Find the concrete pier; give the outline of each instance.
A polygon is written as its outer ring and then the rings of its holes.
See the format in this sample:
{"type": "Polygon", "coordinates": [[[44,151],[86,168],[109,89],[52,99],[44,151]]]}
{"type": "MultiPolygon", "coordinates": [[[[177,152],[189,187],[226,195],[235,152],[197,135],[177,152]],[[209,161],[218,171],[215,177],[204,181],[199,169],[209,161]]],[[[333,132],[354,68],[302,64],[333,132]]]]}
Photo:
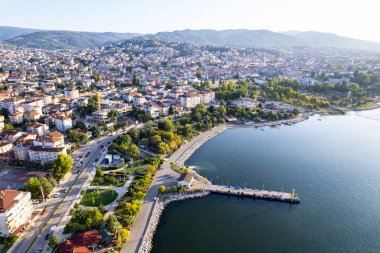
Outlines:
{"type": "Polygon", "coordinates": [[[288,203],[296,204],[300,203],[300,199],[297,194],[294,194],[286,192],[279,192],[266,190],[252,189],[228,186],[224,186],[208,184],[201,184],[200,187],[201,188],[212,193],[219,194],[237,196],[241,197],[261,199],[273,201],[287,202],[288,203]]]}

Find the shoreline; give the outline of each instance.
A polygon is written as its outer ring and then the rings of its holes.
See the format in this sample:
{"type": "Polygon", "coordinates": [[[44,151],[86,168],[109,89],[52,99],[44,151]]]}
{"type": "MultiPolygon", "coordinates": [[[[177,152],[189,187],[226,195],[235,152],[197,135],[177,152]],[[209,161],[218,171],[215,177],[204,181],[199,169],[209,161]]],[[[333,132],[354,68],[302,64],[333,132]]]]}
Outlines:
{"type": "Polygon", "coordinates": [[[153,239],[161,217],[164,211],[166,206],[174,202],[182,201],[190,199],[199,198],[207,196],[211,193],[203,190],[202,192],[189,192],[174,194],[168,196],[164,196],[162,200],[157,199],[151,215],[152,215],[147,228],[146,232],[144,236],[140,247],[137,253],[147,253],[151,251],[153,247],[153,239]]]}
{"type": "Polygon", "coordinates": [[[222,133],[228,129],[232,128],[235,126],[225,125],[227,124],[224,124],[217,126],[206,132],[204,132],[200,134],[185,144],[186,145],[191,145],[185,149],[174,161],[177,165],[184,166],[186,161],[190,158],[192,154],[204,144],[208,141],[212,139],[222,133]]]}

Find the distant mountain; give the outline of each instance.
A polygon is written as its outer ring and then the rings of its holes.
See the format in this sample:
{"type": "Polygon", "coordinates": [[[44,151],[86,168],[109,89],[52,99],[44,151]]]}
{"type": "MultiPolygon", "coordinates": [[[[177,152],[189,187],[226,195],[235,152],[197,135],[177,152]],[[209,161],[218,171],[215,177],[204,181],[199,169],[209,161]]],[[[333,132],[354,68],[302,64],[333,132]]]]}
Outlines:
{"type": "Polygon", "coordinates": [[[127,33],[117,33],[107,32],[103,33],[87,32],[59,31],[39,31],[14,37],[10,39],[5,40],[7,43],[22,47],[35,48],[50,50],[65,49],[73,49],[95,47],[103,44],[107,42],[112,42],[130,39],[134,37],[139,36],[141,34],[127,33]]]}
{"type": "Polygon", "coordinates": [[[184,30],[169,32],[161,32],[154,34],[119,33],[107,32],[103,33],[87,32],[59,31],[52,31],[0,26],[0,39],[17,46],[52,50],[57,49],[74,49],[100,46],[108,42],[114,42],[123,40],[134,39],[143,40],[148,39],[164,41],[181,42],[188,42],[217,45],[244,47],[267,48],[315,47],[329,47],[380,51],[380,43],[349,38],[329,33],[289,31],[290,32],[274,32],[267,30],[248,30],[244,29],[224,30],[219,31],[213,30],[184,30]]]}
{"type": "Polygon", "coordinates": [[[160,32],[155,34],[142,36],[137,39],[153,39],[165,41],[182,42],[189,42],[206,44],[210,44],[234,46],[264,47],[279,47],[300,45],[302,42],[299,38],[280,33],[273,32],[268,30],[251,30],[240,29],[236,30],[224,30],[220,31],[212,30],[186,30],[170,32],[160,32]]]}
{"type": "Polygon", "coordinates": [[[350,38],[328,33],[312,32],[301,32],[293,31],[282,33],[273,32],[268,30],[240,30],[223,30],[219,31],[211,30],[186,30],[170,32],[162,32],[155,34],[141,36],[137,39],[153,39],[165,41],[182,42],[188,42],[223,45],[234,46],[254,47],[258,48],[265,47],[275,48],[294,47],[302,47],[306,46],[311,47],[328,47],[343,48],[365,50],[373,50],[380,51],[380,42],[372,42],[350,38]]]}
{"type": "Polygon", "coordinates": [[[345,37],[330,33],[325,33],[310,31],[306,32],[292,32],[292,35],[300,39],[306,43],[310,46],[315,47],[328,47],[345,48],[365,50],[373,50],[380,51],[380,42],[375,42],[367,41],[345,37]]]}
{"type": "Polygon", "coordinates": [[[39,29],[21,28],[17,27],[4,26],[0,26],[0,40],[4,40],[9,39],[16,36],[23,35],[39,31],[42,31],[39,29]]]}

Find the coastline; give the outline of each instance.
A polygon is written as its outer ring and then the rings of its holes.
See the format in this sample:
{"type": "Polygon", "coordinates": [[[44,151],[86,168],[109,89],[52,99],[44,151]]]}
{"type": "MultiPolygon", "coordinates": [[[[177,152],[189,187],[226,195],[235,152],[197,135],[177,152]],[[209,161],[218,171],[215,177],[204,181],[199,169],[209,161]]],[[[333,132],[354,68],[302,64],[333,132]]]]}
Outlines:
{"type": "Polygon", "coordinates": [[[233,126],[224,124],[215,127],[210,130],[206,132],[202,133],[191,140],[184,145],[185,150],[181,152],[178,151],[182,150],[180,149],[174,154],[179,155],[178,157],[174,158],[174,162],[180,166],[184,166],[186,161],[190,158],[191,155],[205,143],[215,137],[222,133],[228,129],[235,127],[233,126]],[[190,146],[188,147],[185,146],[190,146]]]}
{"type": "Polygon", "coordinates": [[[138,252],[141,253],[146,253],[150,252],[153,247],[153,239],[162,214],[166,206],[173,202],[182,201],[189,199],[198,198],[204,197],[210,194],[210,193],[206,191],[200,192],[188,192],[176,194],[165,196],[161,199],[157,199],[155,205],[153,209],[151,218],[148,225],[147,229],[138,252]]]}

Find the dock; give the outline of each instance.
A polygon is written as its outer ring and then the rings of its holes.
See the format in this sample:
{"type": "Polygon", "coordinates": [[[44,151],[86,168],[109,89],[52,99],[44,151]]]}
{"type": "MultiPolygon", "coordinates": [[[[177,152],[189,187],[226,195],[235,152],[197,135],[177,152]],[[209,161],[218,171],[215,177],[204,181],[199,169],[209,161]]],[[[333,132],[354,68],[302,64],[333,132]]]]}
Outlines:
{"type": "Polygon", "coordinates": [[[300,203],[300,199],[294,190],[290,193],[256,189],[243,188],[239,187],[225,186],[209,184],[202,184],[200,188],[201,188],[212,193],[226,195],[242,197],[249,198],[257,199],[261,199],[271,201],[285,202],[287,203],[296,204],[300,203]]]}

